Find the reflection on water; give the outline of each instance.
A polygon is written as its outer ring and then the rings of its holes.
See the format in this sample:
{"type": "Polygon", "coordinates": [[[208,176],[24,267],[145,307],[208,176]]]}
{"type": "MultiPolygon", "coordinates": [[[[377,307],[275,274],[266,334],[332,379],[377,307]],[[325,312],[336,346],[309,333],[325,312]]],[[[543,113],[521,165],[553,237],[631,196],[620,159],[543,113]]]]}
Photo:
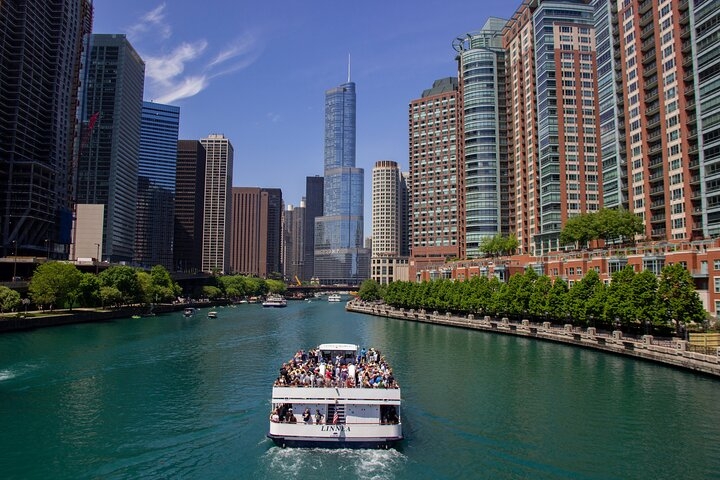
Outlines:
{"type": "Polygon", "coordinates": [[[266,309],[254,304],[219,310],[219,319],[209,320],[202,313],[187,319],[180,313],[140,319],[62,327],[0,336],[0,452],[2,478],[34,479],[237,478],[277,479],[291,478],[427,479],[448,478],[712,478],[720,468],[720,424],[714,419],[720,381],[665,367],[574,347],[488,333],[346,313],[341,306],[325,302],[290,302],[286,309],[266,309]],[[399,450],[280,449],[266,438],[271,389],[281,364],[299,350],[328,342],[354,343],[378,348],[388,359],[403,390],[404,439],[399,450]],[[678,455],[669,445],[682,445],[682,455],[678,455]]]}

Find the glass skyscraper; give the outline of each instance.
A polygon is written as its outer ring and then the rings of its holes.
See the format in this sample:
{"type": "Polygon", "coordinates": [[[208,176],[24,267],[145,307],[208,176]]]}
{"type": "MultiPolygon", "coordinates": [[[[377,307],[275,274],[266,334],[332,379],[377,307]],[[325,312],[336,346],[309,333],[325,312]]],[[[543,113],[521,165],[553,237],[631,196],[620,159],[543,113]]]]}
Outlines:
{"type": "Polygon", "coordinates": [[[482,255],[481,247],[483,240],[498,234],[507,234],[513,221],[509,209],[507,135],[507,122],[505,110],[505,52],[502,46],[501,33],[507,21],[491,16],[481,30],[459,37],[452,43],[458,54],[458,68],[460,75],[460,89],[463,108],[464,168],[465,252],[468,258],[482,255]]]}
{"type": "Polygon", "coordinates": [[[84,116],[89,119],[88,131],[82,140],[77,177],[77,204],[99,204],[105,206],[103,229],[103,258],[115,262],[133,260],[134,256],[140,131],[145,65],[124,34],[93,34],[85,89],[86,101],[84,116]]]}
{"type": "Polygon", "coordinates": [[[4,255],[14,254],[66,258],[71,238],[74,163],[73,155],[80,76],[81,58],[85,36],[90,33],[92,21],[92,6],[89,0],[28,0],[21,2],[0,0],[0,241],[4,255]]]}
{"type": "Polygon", "coordinates": [[[169,269],[173,268],[174,218],[174,208],[179,120],[179,107],[149,102],[143,102],[141,123],[138,174],[137,223],[135,249],[135,262],[149,266],[161,265],[169,269]]]}
{"type": "Polygon", "coordinates": [[[356,101],[355,84],[349,81],[326,92],[325,101],[324,183],[324,215],[315,219],[315,247],[314,274],[322,284],[358,284],[369,277],[369,250],[363,247],[363,203],[364,169],[355,167],[356,135],[356,101]]]}

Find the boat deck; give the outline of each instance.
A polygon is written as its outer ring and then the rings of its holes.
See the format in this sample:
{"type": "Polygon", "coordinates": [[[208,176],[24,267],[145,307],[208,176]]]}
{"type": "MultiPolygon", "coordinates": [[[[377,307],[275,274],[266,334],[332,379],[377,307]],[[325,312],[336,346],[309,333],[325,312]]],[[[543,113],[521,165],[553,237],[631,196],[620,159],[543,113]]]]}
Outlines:
{"type": "Polygon", "coordinates": [[[377,388],[394,389],[399,388],[392,369],[378,349],[372,348],[366,350],[362,349],[358,352],[332,352],[322,351],[319,347],[307,351],[299,350],[293,358],[283,364],[273,386],[277,387],[351,388],[377,388]]]}

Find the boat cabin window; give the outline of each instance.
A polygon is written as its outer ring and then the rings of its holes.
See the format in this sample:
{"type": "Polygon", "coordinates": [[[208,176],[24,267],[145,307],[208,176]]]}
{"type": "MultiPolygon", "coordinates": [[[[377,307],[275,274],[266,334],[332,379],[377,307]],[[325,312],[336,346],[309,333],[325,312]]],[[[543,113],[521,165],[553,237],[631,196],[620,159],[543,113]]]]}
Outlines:
{"type": "Polygon", "coordinates": [[[355,363],[356,357],[356,351],[322,351],[321,353],[322,357],[326,363],[334,363],[338,356],[342,357],[340,364],[355,363]]]}

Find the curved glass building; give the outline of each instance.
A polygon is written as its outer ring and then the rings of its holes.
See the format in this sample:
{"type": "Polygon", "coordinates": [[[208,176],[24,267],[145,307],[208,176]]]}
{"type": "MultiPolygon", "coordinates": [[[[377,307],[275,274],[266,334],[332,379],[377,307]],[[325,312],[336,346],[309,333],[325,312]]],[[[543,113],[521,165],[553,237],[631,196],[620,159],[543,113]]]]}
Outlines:
{"type": "Polygon", "coordinates": [[[363,247],[363,202],[364,170],[355,166],[356,112],[355,84],[349,81],[326,92],[325,99],[324,185],[324,204],[323,215],[315,219],[315,246],[314,275],[321,284],[358,284],[369,277],[369,251],[363,247]]]}
{"type": "Polygon", "coordinates": [[[507,122],[505,111],[505,53],[502,47],[501,33],[506,24],[506,20],[490,17],[481,30],[457,38],[452,44],[457,53],[462,107],[462,125],[464,136],[464,199],[465,221],[464,240],[466,256],[470,258],[482,255],[481,247],[483,240],[502,234],[507,234],[513,221],[510,209],[508,186],[507,122]]]}

